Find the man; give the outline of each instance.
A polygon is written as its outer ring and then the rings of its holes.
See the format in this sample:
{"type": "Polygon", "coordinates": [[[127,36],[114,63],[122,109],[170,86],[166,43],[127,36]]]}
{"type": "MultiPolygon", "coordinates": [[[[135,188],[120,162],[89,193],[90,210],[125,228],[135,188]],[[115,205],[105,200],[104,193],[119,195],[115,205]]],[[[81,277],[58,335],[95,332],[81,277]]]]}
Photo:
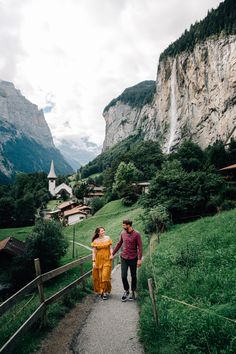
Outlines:
{"type": "Polygon", "coordinates": [[[123,226],[122,224],[124,230],[121,232],[120,239],[113,251],[113,256],[115,255],[122,245],[121,262],[121,274],[123,285],[125,291],[121,299],[124,303],[127,299],[131,301],[135,299],[135,294],[137,282],[137,267],[140,267],[142,263],[142,242],[140,233],[133,229],[131,220],[123,220],[123,226]],[[131,294],[128,290],[130,289],[127,277],[128,273],[128,268],[130,268],[131,278],[131,294]]]}

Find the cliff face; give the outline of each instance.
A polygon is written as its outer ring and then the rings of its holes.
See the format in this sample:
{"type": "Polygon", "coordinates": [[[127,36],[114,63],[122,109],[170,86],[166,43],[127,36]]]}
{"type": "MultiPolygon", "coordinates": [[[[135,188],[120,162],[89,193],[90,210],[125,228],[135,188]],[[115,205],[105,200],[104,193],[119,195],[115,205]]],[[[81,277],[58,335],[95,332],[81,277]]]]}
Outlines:
{"type": "Polygon", "coordinates": [[[50,130],[47,124],[42,110],[38,110],[37,106],[29,101],[14,87],[13,83],[4,81],[0,81],[0,119],[14,125],[16,129],[20,132],[24,132],[24,134],[38,142],[46,147],[51,147],[55,148],[51,134],[50,130]]]}
{"type": "Polygon", "coordinates": [[[29,101],[16,89],[12,83],[4,81],[0,81],[0,183],[9,181],[13,177],[16,172],[26,172],[49,171],[51,159],[53,159],[58,169],[57,173],[71,173],[72,169],[63,157],[59,151],[55,148],[50,130],[44,117],[42,110],[38,110],[37,106],[33,104],[29,101]]]}
{"type": "Polygon", "coordinates": [[[168,57],[160,61],[157,74],[156,91],[152,103],[137,109],[118,101],[115,106],[110,107],[108,111],[104,112],[104,116],[106,123],[106,134],[103,149],[106,149],[139,129],[143,131],[145,139],[159,140],[164,152],[169,152],[174,148],[185,138],[190,138],[204,148],[218,139],[228,142],[231,137],[236,137],[236,36],[232,35],[223,38],[209,39],[196,45],[192,52],[183,52],[173,57],[168,57]]]}

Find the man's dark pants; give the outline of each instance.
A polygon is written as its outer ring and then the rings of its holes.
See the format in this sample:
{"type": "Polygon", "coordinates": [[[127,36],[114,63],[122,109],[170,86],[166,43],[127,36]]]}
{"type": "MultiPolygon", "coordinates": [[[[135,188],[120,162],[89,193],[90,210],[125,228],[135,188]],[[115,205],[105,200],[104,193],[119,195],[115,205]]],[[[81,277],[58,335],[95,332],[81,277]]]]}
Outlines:
{"type": "Polygon", "coordinates": [[[129,284],[127,278],[128,272],[128,268],[130,268],[131,278],[131,290],[134,291],[136,290],[137,278],[137,258],[133,259],[125,259],[121,257],[121,274],[123,285],[125,291],[129,291],[129,284]]]}

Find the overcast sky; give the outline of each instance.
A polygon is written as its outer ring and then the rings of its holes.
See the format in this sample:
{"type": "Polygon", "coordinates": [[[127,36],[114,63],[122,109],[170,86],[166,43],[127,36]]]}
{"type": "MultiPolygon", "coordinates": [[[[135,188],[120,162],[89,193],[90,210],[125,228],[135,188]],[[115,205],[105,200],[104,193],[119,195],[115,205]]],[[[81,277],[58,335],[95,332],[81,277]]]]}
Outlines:
{"type": "Polygon", "coordinates": [[[114,98],[121,94],[124,89],[144,80],[156,79],[156,74],[159,55],[169,44],[177,39],[192,23],[205,17],[209,9],[217,7],[221,1],[217,0],[0,0],[0,79],[13,82],[23,95],[45,111],[45,116],[53,135],[56,145],[59,139],[65,138],[74,140],[78,137],[88,137],[92,141],[98,144],[102,144],[105,133],[105,124],[102,114],[104,107],[114,98]]]}

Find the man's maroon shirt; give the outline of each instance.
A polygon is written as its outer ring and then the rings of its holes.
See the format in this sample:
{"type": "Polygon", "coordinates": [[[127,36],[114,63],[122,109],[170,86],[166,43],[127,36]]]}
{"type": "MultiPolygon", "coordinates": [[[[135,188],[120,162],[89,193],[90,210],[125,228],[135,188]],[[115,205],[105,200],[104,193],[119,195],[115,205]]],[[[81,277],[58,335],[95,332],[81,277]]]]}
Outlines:
{"type": "Polygon", "coordinates": [[[134,229],[129,233],[125,230],[121,232],[120,239],[113,251],[113,256],[119,250],[122,245],[122,250],[121,257],[125,259],[133,259],[138,258],[140,261],[142,258],[142,242],[140,234],[135,230],[134,229]]]}

